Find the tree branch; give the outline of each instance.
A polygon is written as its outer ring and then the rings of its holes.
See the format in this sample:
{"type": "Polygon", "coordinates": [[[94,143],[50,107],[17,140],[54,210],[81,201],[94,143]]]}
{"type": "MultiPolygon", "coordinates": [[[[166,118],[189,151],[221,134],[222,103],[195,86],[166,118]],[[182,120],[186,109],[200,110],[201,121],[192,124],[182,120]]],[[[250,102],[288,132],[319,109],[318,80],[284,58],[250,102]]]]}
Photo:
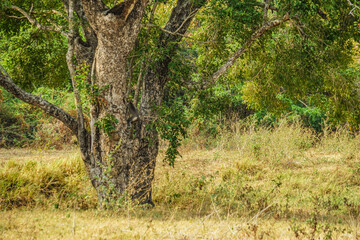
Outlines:
{"type": "Polygon", "coordinates": [[[263,19],[263,24],[267,22],[268,20],[268,11],[270,7],[271,0],[266,0],[264,4],[264,8],[263,19]]]}
{"type": "Polygon", "coordinates": [[[69,21],[68,17],[59,11],[55,10],[50,10],[49,13],[52,13],[58,15],[62,17],[67,21],[69,21]]]}
{"type": "MultiPolygon", "coordinates": [[[[138,77],[137,84],[134,97],[134,106],[138,107],[137,106],[139,101],[139,97],[141,90],[143,86],[143,73],[148,71],[149,67],[150,56],[146,57],[146,64],[143,60],[138,77]]],[[[154,2],[154,4],[152,8],[149,20],[150,25],[153,21],[155,16],[156,8],[158,7],[159,3],[160,2],[154,2]]],[[[148,42],[145,42],[145,48],[149,47],[148,46],[148,42]]],[[[147,34],[149,34],[149,29],[146,30],[147,34]]],[[[131,79],[130,80],[131,82],[131,79]]]]}
{"type": "Polygon", "coordinates": [[[264,24],[257,30],[252,34],[250,38],[246,41],[242,47],[238,50],[229,58],[225,64],[220,67],[218,71],[214,73],[210,79],[206,82],[204,88],[207,88],[216,82],[219,78],[221,76],[228,70],[245,51],[251,46],[254,41],[261,37],[264,33],[273,28],[289,20],[290,19],[289,14],[288,12],[281,20],[276,20],[270,21],[264,24]]]}
{"type": "Polygon", "coordinates": [[[137,106],[139,98],[139,95],[142,85],[143,78],[142,75],[145,69],[148,69],[148,67],[144,60],[141,66],[137,81],[137,84],[134,97],[134,106],[137,106]]]}
{"type": "Polygon", "coordinates": [[[108,9],[105,4],[104,4],[102,0],[81,0],[82,3],[84,7],[87,6],[85,7],[90,7],[92,10],[97,11],[101,11],[101,12],[105,10],[106,9],[108,9]]]}
{"type": "Polygon", "coordinates": [[[72,84],[74,91],[75,101],[77,113],[78,122],[80,131],[83,131],[84,127],[84,119],[82,107],[82,103],[80,95],[78,91],[77,85],[75,77],[76,77],[76,73],[75,68],[73,61],[74,55],[75,33],[76,25],[75,26],[74,8],[75,4],[74,1],[76,0],[69,0],[69,9],[68,13],[69,17],[69,25],[68,50],[66,56],[67,64],[69,71],[72,84]]]}
{"type": "Polygon", "coordinates": [[[266,65],[266,63],[265,63],[258,72],[252,79],[252,81],[259,77],[259,76],[264,69],[265,69],[266,65]]]}
{"type": "Polygon", "coordinates": [[[19,7],[15,6],[11,6],[10,8],[19,12],[25,17],[26,17],[31,24],[42,30],[49,31],[53,31],[61,34],[65,36],[66,37],[68,37],[68,33],[64,31],[63,31],[61,27],[56,25],[52,26],[45,26],[41,24],[34,18],[30,15],[31,11],[28,13],[19,7]]]}
{"type": "MultiPolygon", "coordinates": [[[[254,2],[254,5],[257,6],[264,8],[266,7],[266,3],[260,2],[254,2]]],[[[268,9],[274,11],[278,11],[280,10],[276,7],[272,5],[270,5],[269,4],[268,9]]]]}
{"type": "Polygon", "coordinates": [[[352,7],[353,7],[349,14],[353,16],[354,16],[354,13],[353,13],[356,9],[360,9],[356,4],[354,4],[349,0],[347,0],[348,4],[352,7]]]}
{"type": "Polygon", "coordinates": [[[136,63],[134,67],[133,64],[135,58],[133,55],[130,59],[129,64],[128,62],[127,79],[127,89],[125,99],[129,99],[130,94],[131,90],[131,86],[133,73],[135,68],[140,62],[140,60],[137,64],[136,63]]]}
{"type": "Polygon", "coordinates": [[[40,108],[48,114],[58,119],[66,125],[73,133],[77,135],[78,131],[78,122],[69,114],[62,109],[50,103],[44,99],[38,96],[33,95],[23,90],[15,84],[9,75],[0,64],[0,85],[6,90],[12,94],[19,99],[25,102],[40,108]]]}
{"type": "Polygon", "coordinates": [[[296,27],[299,31],[300,35],[304,38],[308,38],[308,36],[305,31],[304,26],[300,19],[296,16],[294,16],[293,18],[292,16],[292,21],[295,25],[296,27]]]}
{"type": "Polygon", "coordinates": [[[160,34],[158,47],[165,50],[167,53],[164,58],[159,61],[155,61],[151,64],[147,65],[149,66],[145,73],[144,78],[141,96],[141,100],[140,109],[142,116],[153,116],[157,114],[152,111],[152,104],[160,104],[162,100],[162,90],[169,78],[169,65],[178,48],[179,43],[185,35],[186,32],[194,16],[194,13],[198,11],[207,1],[196,1],[196,3],[191,0],[177,0],[176,6],[173,9],[169,19],[164,29],[159,28],[164,32],[160,34]],[[154,100],[147,101],[149,98],[154,100]]]}
{"type": "Polygon", "coordinates": [[[197,14],[198,10],[199,9],[195,9],[182,23],[178,28],[175,32],[174,30],[174,34],[176,34],[182,29],[184,25],[188,20],[192,20],[193,17],[197,14]]]}
{"type": "Polygon", "coordinates": [[[16,16],[7,16],[7,17],[21,20],[22,19],[28,19],[24,16],[20,17],[16,16]]]}
{"type": "Polygon", "coordinates": [[[83,34],[85,37],[87,44],[92,44],[88,42],[97,42],[95,33],[93,29],[90,26],[88,22],[88,19],[86,18],[82,3],[81,1],[76,1],[75,4],[74,9],[77,15],[80,20],[80,23],[82,27],[83,34]]]}

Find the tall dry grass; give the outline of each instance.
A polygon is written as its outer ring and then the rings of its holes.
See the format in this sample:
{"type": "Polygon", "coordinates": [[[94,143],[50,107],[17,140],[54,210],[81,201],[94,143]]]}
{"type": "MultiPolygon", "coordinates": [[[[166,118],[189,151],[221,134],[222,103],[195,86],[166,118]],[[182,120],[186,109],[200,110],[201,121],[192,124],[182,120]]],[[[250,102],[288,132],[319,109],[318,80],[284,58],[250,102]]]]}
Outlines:
{"type": "MultiPolygon", "coordinates": [[[[298,122],[289,122],[284,119],[271,127],[258,125],[250,120],[234,123],[221,131],[221,135],[214,139],[210,149],[203,149],[199,139],[191,139],[181,149],[182,158],[178,159],[174,168],[161,161],[164,153],[160,150],[153,188],[153,195],[156,208],[147,210],[131,205],[114,211],[121,216],[132,216],[138,219],[156,219],[168,223],[172,223],[186,219],[196,222],[200,219],[222,222],[226,229],[228,224],[241,221],[241,227],[226,235],[230,239],[237,234],[244,234],[244,223],[248,235],[256,239],[262,230],[264,237],[267,230],[271,236],[279,236],[271,228],[272,224],[260,226],[261,222],[281,222],[293,238],[324,239],[354,237],[359,236],[360,206],[360,135],[351,133],[345,129],[332,130],[327,129],[320,135],[304,127],[298,122]]],[[[1,163],[0,176],[0,203],[3,210],[23,206],[40,206],[50,209],[96,208],[96,198],[81,162],[79,155],[73,157],[47,162],[26,161],[1,163]]]]}
{"type": "Polygon", "coordinates": [[[53,161],[37,161],[36,159],[24,161],[11,160],[0,163],[0,208],[3,210],[19,207],[37,207],[35,206],[62,208],[87,208],[96,206],[95,194],[92,188],[85,171],[83,163],[81,162],[79,154],[75,153],[75,155],[53,161]]]}

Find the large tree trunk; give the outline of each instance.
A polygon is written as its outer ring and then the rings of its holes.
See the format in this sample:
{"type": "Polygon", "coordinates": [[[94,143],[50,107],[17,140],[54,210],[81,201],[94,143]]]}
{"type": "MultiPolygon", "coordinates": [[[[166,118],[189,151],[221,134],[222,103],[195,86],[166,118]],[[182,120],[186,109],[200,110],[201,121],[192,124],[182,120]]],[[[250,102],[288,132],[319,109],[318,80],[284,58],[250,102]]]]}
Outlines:
{"type": "Polygon", "coordinates": [[[90,161],[85,159],[85,163],[89,164],[88,168],[92,182],[98,193],[100,203],[106,203],[110,200],[128,196],[139,204],[147,203],[152,204],[151,197],[151,184],[153,177],[156,155],[152,154],[152,146],[143,143],[146,137],[143,131],[144,127],[139,117],[134,121],[128,121],[133,113],[129,111],[129,103],[127,97],[127,82],[126,65],[128,56],[134,47],[140,30],[141,19],[148,1],[147,0],[133,1],[128,0],[109,10],[99,1],[83,1],[85,13],[96,34],[98,42],[95,55],[92,83],[93,90],[91,112],[91,141],[90,154],[83,154],[90,156],[90,161]]]}
{"type": "Polygon", "coordinates": [[[188,0],[179,0],[165,28],[167,33],[163,33],[159,40],[159,47],[167,50],[168,54],[161,61],[151,64],[156,67],[149,68],[145,75],[140,106],[140,111],[135,110],[139,116],[133,119],[134,109],[127,97],[126,61],[130,52],[134,47],[140,28],[140,20],[148,1],[125,1],[121,8],[122,12],[116,12],[119,6],[96,15],[94,8],[103,9],[101,3],[92,2],[92,3],[83,2],[85,11],[92,27],[97,35],[98,43],[95,55],[93,86],[99,90],[94,96],[94,100],[91,111],[91,140],[90,161],[85,159],[85,163],[89,163],[90,175],[94,186],[97,190],[100,202],[105,203],[111,198],[128,197],[140,204],[147,203],[153,205],[151,193],[156,159],[158,151],[158,135],[156,130],[148,127],[157,117],[153,106],[160,106],[162,99],[164,86],[168,79],[168,66],[179,42],[189,26],[194,14],[201,5],[194,5],[188,0]],[[169,34],[168,32],[176,32],[176,34],[169,34]],[[133,7],[129,11],[125,9],[133,7]]]}

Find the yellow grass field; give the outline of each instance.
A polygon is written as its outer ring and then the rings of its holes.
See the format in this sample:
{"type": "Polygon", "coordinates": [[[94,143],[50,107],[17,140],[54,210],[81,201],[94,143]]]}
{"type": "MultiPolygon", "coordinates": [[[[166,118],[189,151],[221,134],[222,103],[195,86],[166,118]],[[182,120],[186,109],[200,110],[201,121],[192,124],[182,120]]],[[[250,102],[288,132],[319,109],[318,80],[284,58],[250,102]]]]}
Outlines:
{"type": "Polygon", "coordinates": [[[82,166],[78,151],[74,149],[46,151],[24,149],[0,150],[0,202],[1,206],[0,229],[0,239],[360,239],[360,136],[350,134],[343,130],[326,133],[321,137],[297,125],[281,124],[274,129],[235,128],[218,139],[215,147],[209,150],[204,149],[198,139],[192,138],[181,150],[182,158],[178,159],[174,168],[170,167],[162,161],[163,151],[159,154],[154,184],[154,208],[146,209],[128,204],[112,210],[101,210],[96,208],[96,196],[82,166]]]}

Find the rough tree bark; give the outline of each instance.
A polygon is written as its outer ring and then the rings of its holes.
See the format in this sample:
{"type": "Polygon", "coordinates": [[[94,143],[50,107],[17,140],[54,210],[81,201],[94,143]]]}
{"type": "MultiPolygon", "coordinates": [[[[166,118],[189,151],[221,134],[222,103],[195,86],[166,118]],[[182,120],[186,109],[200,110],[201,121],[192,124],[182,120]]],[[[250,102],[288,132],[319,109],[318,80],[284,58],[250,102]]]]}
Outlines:
{"type": "Polygon", "coordinates": [[[96,84],[99,89],[104,89],[100,94],[98,101],[93,107],[91,113],[91,177],[100,197],[103,184],[100,179],[102,173],[101,164],[107,156],[111,156],[112,164],[112,180],[117,192],[128,194],[139,203],[147,203],[152,204],[151,191],[151,186],[154,176],[155,162],[158,151],[158,136],[156,130],[146,127],[157,117],[153,107],[161,104],[163,89],[168,77],[168,66],[179,42],[189,26],[196,12],[200,8],[201,4],[194,5],[190,0],[179,0],[171,15],[165,29],[169,31],[179,33],[178,35],[163,33],[160,38],[160,48],[167,49],[168,54],[161,61],[150,64],[155,67],[149,68],[145,75],[140,106],[140,111],[135,110],[140,116],[133,121],[131,117],[133,111],[130,111],[132,104],[126,98],[127,94],[126,73],[126,60],[130,52],[134,47],[136,39],[140,29],[140,20],[146,5],[148,1],[127,1],[118,6],[99,14],[91,14],[98,11],[94,8],[103,9],[101,5],[96,6],[93,2],[83,2],[90,23],[98,38],[98,44],[95,56],[95,77],[93,77],[93,85],[96,84]],[[105,134],[95,123],[110,116],[114,118],[114,128],[109,134],[105,134]],[[128,6],[132,11],[125,10],[128,6]],[[116,12],[121,9],[125,12],[116,12]],[[113,31],[114,27],[117,31],[113,31]]]}
{"type": "Polygon", "coordinates": [[[132,103],[128,102],[127,96],[126,61],[130,52],[134,47],[140,28],[140,21],[148,2],[144,0],[140,1],[125,1],[111,9],[106,9],[100,1],[83,1],[85,13],[97,36],[98,43],[95,55],[94,74],[91,84],[101,90],[91,110],[91,145],[90,174],[94,187],[98,190],[100,201],[105,197],[102,179],[103,170],[102,166],[107,158],[112,161],[111,178],[112,183],[118,193],[127,194],[134,200],[141,204],[147,203],[153,205],[151,194],[151,186],[154,176],[155,162],[158,151],[158,136],[156,130],[146,127],[157,117],[153,107],[161,104],[163,89],[168,77],[168,65],[171,60],[171,55],[175,53],[177,44],[182,38],[181,34],[185,33],[201,4],[194,5],[190,0],[179,0],[171,15],[165,29],[169,31],[179,33],[179,35],[174,35],[163,33],[160,38],[160,48],[167,49],[168,54],[159,62],[151,64],[156,68],[150,68],[145,74],[140,107],[140,111],[135,110],[139,116],[135,121],[131,118],[133,113],[132,109],[132,103]],[[97,123],[111,120],[115,128],[106,133],[97,123]]]}
{"type": "Polygon", "coordinates": [[[94,186],[97,190],[100,202],[108,201],[109,191],[114,191],[114,195],[126,194],[140,204],[148,203],[153,204],[151,198],[151,184],[153,177],[153,167],[148,167],[154,163],[151,154],[146,151],[141,155],[137,154],[145,147],[141,145],[142,132],[134,128],[140,125],[140,119],[136,122],[127,121],[130,116],[128,99],[126,99],[127,85],[126,65],[128,56],[134,47],[140,30],[140,23],[149,0],[127,0],[111,9],[107,8],[101,1],[91,0],[83,0],[84,12],[97,37],[97,45],[93,67],[92,87],[99,90],[93,97],[91,109],[91,140],[88,152],[85,156],[90,156],[90,159],[84,159],[89,166],[90,177],[94,186]],[[112,165],[108,176],[109,180],[104,181],[104,167],[108,164],[112,165]],[[111,183],[112,189],[108,188],[111,183]]]}

